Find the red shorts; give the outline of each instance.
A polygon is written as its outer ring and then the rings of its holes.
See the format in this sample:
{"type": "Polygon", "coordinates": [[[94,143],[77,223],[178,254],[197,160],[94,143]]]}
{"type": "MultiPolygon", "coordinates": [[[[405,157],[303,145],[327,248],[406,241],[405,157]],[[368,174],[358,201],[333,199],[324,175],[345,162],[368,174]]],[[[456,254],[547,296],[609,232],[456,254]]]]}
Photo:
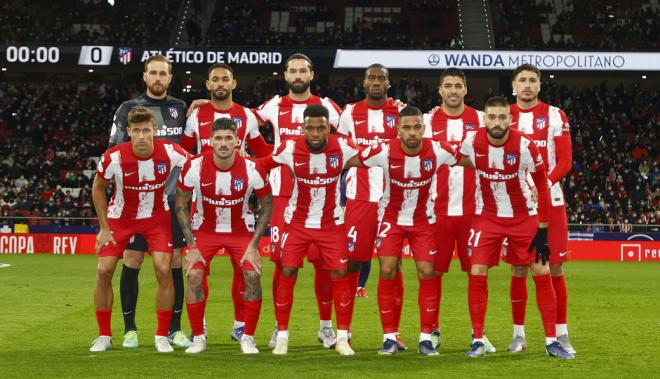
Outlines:
{"type": "Polygon", "coordinates": [[[152,252],[160,252],[172,254],[173,250],[171,218],[169,212],[165,212],[160,215],[144,219],[136,220],[114,219],[108,219],[108,223],[113,237],[117,244],[115,245],[109,243],[103,246],[98,255],[99,257],[108,256],[123,257],[123,252],[133,236],[137,234],[142,235],[146,241],[148,246],[148,250],[152,252]]]}
{"type": "Polygon", "coordinates": [[[408,238],[410,249],[415,261],[428,262],[434,262],[436,259],[437,249],[435,243],[435,225],[429,225],[401,226],[390,222],[383,221],[380,226],[379,231],[378,238],[376,242],[378,256],[395,256],[401,258],[404,238],[408,238]]]}
{"type": "MultiPolygon", "coordinates": [[[[278,196],[274,198],[272,216],[270,222],[270,231],[271,249],[270,260],[274,262],[278,262],[281,260],[280,239],[286,228],[286,223],[284,219],[284,213],[290,199],[289,197],[282,197],[278,196]]],[[[307,256],[308,261],[313,262],[320,259],[320,253],[316,245],[312,244],[309,249],[307,256]]]]}
{"type": "Polygon", "coordinates": [[[378,231],[378,203],[348,199],[346,204],[345,213],[345,223],[347,244],[349,253],[349,259],[354,261],[367,262],[372,260],[374,247],[378,231]]]}
{"type": "Polygon", "coordinates": [[[472,215],[465,215],[461,216],[438,216],[435,226],[436,230],[435,236],[436,238],[436,244],[438,251],[435,263],[435,270],[439,272],[448,273],[454,251],[456,250],[461,266],[462,272],[469,272],[471,267],[470,258],[468,252],[468,245],[473,217],[472,215]]]}
{"type": "MultiPolygon", "coordinates": [[[[235,262],[240,262],[253,236],[252,234],[222,233],[194,232],[195,241],[206,263],[198,262],[193,266],[193,269],[201,269],[207,271],[213,258],[220,249],[225,249],[229,254],[231,259],[235,262]]],[[[245,262],[241,268],[244,270],[255,270],[249,262],[245,262]]]]}
{"type": "Polygon", "coordinates": [[[557,264],[570,260],[570,252],[568,249],[568,230],[566,208],[564,206],[549,207],[548,242],[550,249],[550,264],[557,264]]]}
{"type": "Polygon", "coordinates": [[[281,237],[280,243],[281,255],[281,262],[282,266],[293,267],[302,267],[303,258],[308,255],[312,244],[316,245],[322,264],[323,269],[328,270],[343,270],[347,268],[348,255],[345,242],[345,230],[343,225],[330,225],[320,229],[310,229],[295,223],[286,226],[286,230],[281,237]]]}
{"type": "Polygon", "coordinates": [[[532,264],[535,259],[535,253],[527,251],[537,231],[538,223],[537,216],[529,216],[521,218],[508,219],[492,216],[484,216],[474,215],[470,243],[470,252],[471,264],[482,264],[490,266],[498,266],[503,242],[506,237],[508,244],[506,253],[503,257],[504,261],[512,265],[525,266],[532,264]]]}

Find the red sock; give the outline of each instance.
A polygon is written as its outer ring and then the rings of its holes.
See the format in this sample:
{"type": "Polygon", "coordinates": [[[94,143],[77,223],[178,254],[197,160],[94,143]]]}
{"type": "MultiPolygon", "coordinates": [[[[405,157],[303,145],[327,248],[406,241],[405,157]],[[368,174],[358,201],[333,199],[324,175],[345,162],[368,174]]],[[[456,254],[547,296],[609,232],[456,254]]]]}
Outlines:
{"type": "MultiPolygon", "coordinates": [[[[353,294],[354,297],[357,290],[357,288],[359,279],[360,271],[356,271],[358,272],[348,272],[347,277],[348,277],[349,285],[349,292],[353,294]]],[[[351,322],[352,324],[352,318],[354,310],[354,307],[355,301],[352,301],[350,306],[351,322]]]]}
{"type": "Polygon", "coordinates": [[[510,296],[512,307],[513,324],[518,325],[524,325],[525,323],[526,305],[528,297],[527,287],[526,283],[527,277],[518,277],[512,276],[510,284],[510,296]]]}
{"type": "Polygon", "coordinates": [[[533,277],[536,285],[536,293],[537,305],[540,311],[545,331],[545,337],[556,337],[556,315],[557,311],[555,291],[554,291],[550,274],[547,274],[533,277]]]}
{"type": "Polygon", "coordinates": [[[434,321],[433,327],[433,331],[439,331],[440,329],[440,309],[442,293],[442,283],[443,275],[437,275],[436,286],[437,284],[437,292],[438,296],[437,299],[437,317],[434,321]]]}
{"type": "Polygon", "coordinates": [[[567,289],[564,275],[562,275],[558,277],[552,277],[552,282],[556,297],[557,307],[557,313],[556,324],[567,324],[567,289]]]}
{"type": "Polygon", "coordinates": [[[438,315],[438,310],[437,306],[438,302],[437,283],[437,277],[435,276],[429,279],[419,279],[418,302],[420,313],[420,324],[422,333],[432,333],[434,324],[437,323],[438,315]]]}
{"type": "Polygon", "coordinates": [[[339,330],[350,330],[350,324],[352,316],[353,304],[355,298],[354,293],[350,292],[349,280],[347,276],[336,278],[331,278],[331,293],[333,294],[333,298],[336,316],[337,328],[339,330]]]}
{"type": "Polygon", "coordinates": [[[403,283],[403,277],[402,272],[397,272],[395,279],[395,311],[394,309],[395,317],[395,324],[396,328],[395,332],[399,331],[401,317],[403,305],[404,288],[403,283]]]}
{"type": "Polygon", "coordinates": [[[242,322],[246,321],[245,320],[245,313],[244,296],[245,286],[246,286],[241,267],[235,262],[231,259],[234,270],[232,281],[232,285],[231,292],[234,308],[234,320],[242,322]]]}
{"type": "Polygon", "coordinates": [[[194,336],[203,335],[203,324],[204,316],[205,312],[206,300],[204,300],[199,302],[190,304],[186,304],[188,314],[192,332],[194,336]]]}
{"type": "Polygon", "coordinates": [[[390,333],[394,333],[398,331],[396,312],[396,297],[395,293],[397,284],[396,285],[396,280],[386,280],[380,277],[378,285],[378,290],[377,294],[382,326],[384,334],[390,333]]]}
{"type": "Polygon", "coordinates": [[[163,336],[167,337],[168,335],[169,328],[173,314],[173,310],[172,309],[168,310],[157,310],[157,317],[158,323],[156,332],[156,336],[163,336]]]}
{"type": "Polygon", "coordinates": [[[255,331],[258,323],[262,302],[261,300],[255,300],[253,301],[244,301],[245,313],[245,328],[244,335],[254,336],[255,331]]]}
{"type": "Polygon", "coordinates": [[[316,296],[319,313],[319,320],[332,320],[333,287],[330,272],[330,271],[322,269],[321,264],[322,264],[321,259],[313,262],[315,270],[315,275],[314,279],[316,296]]]}
{"type": "Polygon", "coordinates": [[[207,300],[208,300],[209,294],[208,277],[208,273],[205,273],[202,280],[201,286],[204,293],[204,299],[207,300]]]}
{"type": "Polygon", "coordinates": [[[275,266],[273,274],[272,283],[272,290],[273,304],[275,312],[277,311],[276,302],[277,297],[277,293],[279,286],[281,274],[281,265],[279,261],[275,261],[275,266]]]}
{"type": "Polygon", "coordinates": [[[112,310],[96,310],[96,316],[99,332],[99,336],[112,336],[111,327],[111,316],[112,310]]]}
{"type": "Polygon", "coordinates": [[[284,330],[288,330],[288,325],[293,301],[294,291],[294,287],[297,280],[296,276],[292,277],[288,277],[280,274],[279,285],[277,292],[277,300],[275,305],[275,309],[277,325],[278,330],[282,331],[284,330]]]}
{"type": "Polygon", "coordinates": [[[468,298],[469,310],[471,318],[474,338],[483,338],[484,330],[484,324],[488,300],[488,279],[487,275],[470,275],[468,283],[468,298]]]}

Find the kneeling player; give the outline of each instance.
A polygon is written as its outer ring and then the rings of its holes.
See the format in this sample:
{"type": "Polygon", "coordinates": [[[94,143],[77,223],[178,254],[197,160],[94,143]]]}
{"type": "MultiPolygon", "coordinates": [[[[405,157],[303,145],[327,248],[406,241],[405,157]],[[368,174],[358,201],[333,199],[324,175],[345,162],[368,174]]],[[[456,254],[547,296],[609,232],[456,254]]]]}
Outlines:
{"type": "Polygon", "coordinates": [[[94,295],[99,333],[90,350],[97,352],[112,348],[110,323],[113,298],[112,277],[118,261],[131,238],[137,234],[142,235],[149,245],[157,278],[156,302],[158,321],[155,342],[158,352],[172,352],[173,348],[168,341],[168,329],[173,315],[174,293],[171,270],[172,248],[171,221],[165,188],[166,181],[174,167],[182,167],[189,156],[180,146],[168,141],[153,139],[156,133],[155,116],[151,110],[140,106],[132,109],[128,114],[128,132],[132,140],[113,147],[106,151],[100,160],[92,191],[94,203],[101,227],[96,242],[98,260],[97,277],[94,295]],[[112,179],[115,183],[115,191],[108,206],[106,190],[112,179]]]}
{"type": "Polygon", "coordinates": [[[471,271],[468,288],[468,301],[474,334],[474,338],[467,356],[472,357],[482,356],[485,351],[483,332],[488,299],[487,269],[498,264],[503,241],[507,238],[509,262],[513,265],[530,267],[536,286],[536,296],[545,331],[547,354],[563,358],[574,358],[573,354],[569,353],[557,342],[555,326],[556,316],[556,300],[547,262],[549,255],[547,236],[549,193],[543,161],[534,143],[520,132],[509,128],[511,117],[506,98],[494,97],[486,101],[485,114],[486,127],[467,137],[460,150],[473,162],[477,172],[479,194],[471,241],[471,271]],[[525,178],[530,174],[538,190],[538,212],[525,178]]]}
{"type": "Polygon", "coordinates": [[[192,346],[186,349],[186,353],[199,353],[206,350],[206,339],[203,326],[206,298],[202,285],[210,263],[217,251],[224,248],[230,253],[232,261],[239,262],[246,284],[244,296],[245,329],[240,341],[241,350],[245,354],[255,354],[259,352],[254,341],[254,334],[261,309],[262,291],[260,282],[261,264],[258,248],[259,241],[269,222],[273,204],[269,185],[264,175],[259,174],[254,161],[242,157],[235,152],[237,125],[232,119],[222,118],[215,121],[212,130],[212,150],[193,157],[183,168],[178,185],[176,201],[176,213],[183,230],[187,245],[186,272],[188,283],[186,294],[187,309],[194,337],[192,346]],[[249,230],[255,219],[248,212],[248,202],[253,189],[259,199],[260,207],[257,223],[253,232],[249,230]],[[188,204],[194,193],[192,223],[188,204]]]}

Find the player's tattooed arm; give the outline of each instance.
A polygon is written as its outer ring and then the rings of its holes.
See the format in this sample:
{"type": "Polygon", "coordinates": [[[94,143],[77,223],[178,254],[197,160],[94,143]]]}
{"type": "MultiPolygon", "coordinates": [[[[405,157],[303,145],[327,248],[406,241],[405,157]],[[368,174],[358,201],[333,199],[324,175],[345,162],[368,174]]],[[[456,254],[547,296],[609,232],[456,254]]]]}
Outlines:
{"type": "Polygon", "coordinates": [[[359,159],[357,155],[354,156],[345,163],[344,169],[348,169],[354,167],[365,167],[364,165],[359,159]]]}
{"type": "Polygon", "coordinates": [[[260,239],[269,225],[273,209],[273,198],[271,193],[266,194],[268,195],[259,198],[259,202],[260,206],[258,214],[258,219],[255,227],[255,231],[246,251],[241,261],[241,265],[246,261],[251,264],[258,275],[261,275],[261,267],[262,265],[258,247],[260,239]]]}
{"type": "Polygon", "coordinates": [[[473,170],[476,168],[471,160],[468,156],[463,156],[457,164],[458,166],[462,166],[473,170]]]}
{"type": "Polygon", "coordinates": [[[185,191],[179,188],[176,189],[175,213],[176,215],[187,245],[193,245],[195,241],[192,233],[192,229],[190,219],[190,211],[189,204],[192,197],[192,191],[185,191]]]}

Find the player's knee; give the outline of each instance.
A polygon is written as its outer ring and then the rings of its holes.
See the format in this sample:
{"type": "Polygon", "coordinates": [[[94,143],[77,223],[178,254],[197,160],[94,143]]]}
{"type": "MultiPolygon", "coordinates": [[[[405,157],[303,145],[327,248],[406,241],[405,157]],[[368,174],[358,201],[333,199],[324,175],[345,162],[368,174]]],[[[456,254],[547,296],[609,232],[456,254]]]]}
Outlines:
{"type": "Polygon", "coordinates": [[[199,269],[192,269],[187,275],[187,283],[189,287],[193,289],[201,287],[201,284],[203,280],[204,272],[203,270],[199,269]]]}
{"type": "Polygon", "coordinates": [[[135,250],[126,250],[123,255],[124,265],[131,268],[136,269],[140,269],[144,259],[144,252],[139,251],[135,250]]]}
{"type": "Polygon", "coordinates": [[[114,272],[114,268],[109,265],[99,265],[97,269],[97,281],[101,283],[110,283],[112,279],[114,272]]]}
{"type": "Polygon", "coordinates": [[[562,276],[564,274],[562,262],[557,264],[550,264],[550,270],[551,276],[556,277],[562,276]]]}
{"type": "Polygon", "coordinates": [[[181,268],[182,266],[181,250],[182,249],[178,248],[173,250],[173,252],[171,264],[172,268],[181,268]]]}
{"type": "Polygon", "coordinates": [[[161,265],[156,265],[154,268],[158,283],[162,285],[163,284],[167,284],[172,282],[172,277],[171,268],[169,264],[159,264],[161,265]]]}
{"type": "Polygon", "coordinates": [[[512,266],[512,275],[515,277],[523,278],[526,277],[529,269],[528,266],[512,266]]]}
{"type": "Polygon", "coordinates": [[[260,275],[256,271],[250,270],[244,270],[243,273],[246,285],[244,296],[244,299],[247,301],[261,300],[262,294],[262,290],[260,280],[260,275]]]}
{"type": "Polygon", "coordinates": [[[480,276],[487,275],[488,271],[488,266],[484,265],[473,264],[471,268],[470,273],[471,275],[475,275],[480,276]]]}
{"type": "Polygon", "coordinates": [[[298,268],[294,267],[283,266],[282,269],[281,274],[286,277],[296,277],[298,272],[298,268]]]}
{"type": "Polygon", "coordinates": [[[550,269],[548,264],[547,263],[544,265],[540,262],[536,263],[534,263],[530,266],[532,273],[533,276],[546,275],[550,273],[550,269]]]}
{"type": "Polygon", "coordinates": [[[396,275],[398,272],[398,265],[396,264],[392,265],[388,264],[381,264],[380,269],[380,277],[386,280],[391,280],[395,279],[396,275]]]}
{"type": "Polygon", "coordinates": [[[434,268],[432,264],[428,264],[430,265],[418,265],[417,270],[419,280],[420,279],[431,279],[435,276],[435,272],[434,268]]]}

